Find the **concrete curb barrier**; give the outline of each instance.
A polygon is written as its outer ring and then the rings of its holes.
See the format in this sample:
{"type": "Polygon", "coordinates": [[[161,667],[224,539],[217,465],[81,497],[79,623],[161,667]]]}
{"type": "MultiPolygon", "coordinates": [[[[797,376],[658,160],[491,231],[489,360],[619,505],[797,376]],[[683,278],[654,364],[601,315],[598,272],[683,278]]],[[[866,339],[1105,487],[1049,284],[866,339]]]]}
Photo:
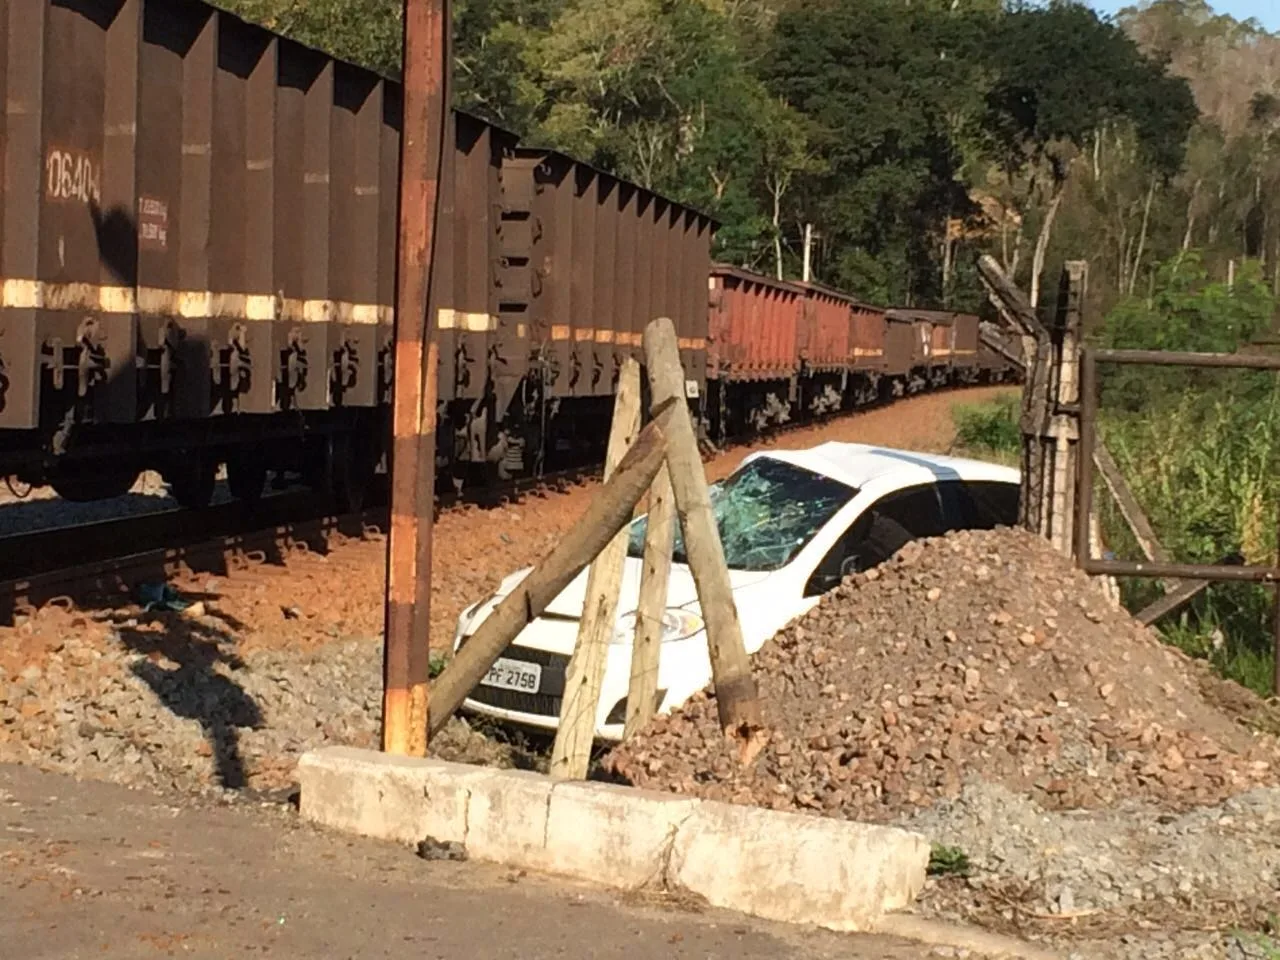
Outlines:
{"type": "Polygon", "coordinates": [[[924,885],[930,849],[925,837],[895,828],[718,803],[600,783],[556,781],[528,772],[494,769],[331,746],[304,755],[299,762],[302,816],[317,824],[370,837],[411,844],[426,838],[462,844],[471,858],[624,889],[655,887],[692,893],[715,906],[775,921],[809,924],[840,931],[873,931],[886,912],[910,905],[924,885]]]}

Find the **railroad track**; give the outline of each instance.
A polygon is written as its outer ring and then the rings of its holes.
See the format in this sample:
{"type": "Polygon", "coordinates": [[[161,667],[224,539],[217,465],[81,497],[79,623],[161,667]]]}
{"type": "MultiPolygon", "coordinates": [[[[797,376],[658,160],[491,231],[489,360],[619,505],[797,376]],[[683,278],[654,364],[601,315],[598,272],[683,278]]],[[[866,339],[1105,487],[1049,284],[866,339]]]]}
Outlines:
{"type": "MultiPolygon", "coordinates": [[[[0,551],[7,547],[6,541],[48,542],[63,562],[40,562],[40,570],[0,579],[0,624],[11,624],[15,615],[52,603],[82,603],[96,600],[114,604],[132,596],[140,582],[165,582],[182,568],[221,575],[258,565],[283,563],[290,555],[301,550],[328,551],[336,539],[365,538],[385,525],[386,508],[373,508],[359,513],[316,515],[314,498],[281,497],[289,503],[273,504],[270,523],[260,511],[253,522],[246,519],[245,511],[178,511],[87,525],[98,536],[114,537],[132,525],[154,538],[173,528],[176,538],[162,545],[138,537],[128,549],[98,550],[101,555],[67,561],[79,534],[84,537],[86,527],[72,527],[0,539],[0,551]],[[231,522],[231,529],[215,531],[218,519],[231,522]],[[182,527],[169,526],[183,520],[182,527]]],[[[91,539],[83,542],[92,548],[105,541],[91,539]]]]}
{"type": "MultiPolygon", "coordinates": [[[[339,541],[381,535],[387,528],[386,486],[380,482],[372,492],[371,505],[360,513],[334,514],[326,497],[310,492],[272,494],[253,505],[235,501],[198,511],[176,509],[0,537],[0,624],[12,623],[15,614],[54,602],[104,601],[117,604],[143,582],[163,582],[182,569],[218,575],[262,565],[278,566],[300,551],[326,552],[339,541]]],[[[492,506],[539,490],[558,489],[599,476],[599,465],[586,465],[532,478],[520,478],[465,492],[437,496],[437,513],[469,504],[492,506]]],[[[817,420],[804,420],[775,427],[760,437],[733,437],[723,447],[704,449],[704,459],[870,409],[866,407],[817,420]]],[[[957,386],[939,392],[963,392],[967,387],[957,386]]]]}
{"type": "MultiPolygon", "coordinates": [[[[0,537],[0,625],[13,623],[13,615],[52,603],[117,602],[133,595],[140,582],[163,582],[183,569],[218,575],[269,565],[277,567],[301,551],[326,552],[338,541],[382,535],[387,528],[386,488],[378,483],[368,508],[357,513],[333,514],[328,499],[315,493],[287,493],[266,497],[252,505],[235,501],[196,511],[175,509],[0,537]]],[[[437,511],[453,509],[466,504],[493,505],[541,489],[552,489],[589,478],[599,467],[589,467],[555,472],[538,478],[522,478],[463,493],[448,493],[437,498],[437,511]]]]}

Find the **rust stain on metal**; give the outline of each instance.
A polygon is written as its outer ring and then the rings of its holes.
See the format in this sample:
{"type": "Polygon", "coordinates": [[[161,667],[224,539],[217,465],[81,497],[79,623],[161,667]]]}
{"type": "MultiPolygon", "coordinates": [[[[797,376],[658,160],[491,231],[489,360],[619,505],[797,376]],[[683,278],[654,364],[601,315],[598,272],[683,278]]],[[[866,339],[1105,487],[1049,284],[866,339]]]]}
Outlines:
{"type": "Polygon", "coordinates": [[[393,435],[391,490],[391,527],[388,546],[384,688],[383,746],[389,752],[425,755],[426,741],[431,541],[434,483],[437,350],[423,347],[429,336],[430,281],[445,128],[448,116],[446,92],[448,0],[405,0],[404,125],[401,138],[399,245],[394,338],[393,435]]]}

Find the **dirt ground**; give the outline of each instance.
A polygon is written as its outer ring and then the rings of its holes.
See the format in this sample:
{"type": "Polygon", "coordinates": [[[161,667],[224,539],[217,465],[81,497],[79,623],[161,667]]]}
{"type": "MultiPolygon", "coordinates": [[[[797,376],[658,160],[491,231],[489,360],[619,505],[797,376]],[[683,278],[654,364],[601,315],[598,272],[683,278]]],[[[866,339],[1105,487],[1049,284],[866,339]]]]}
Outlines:
{"type": "Polygon", "coordinates": [[[5,955],[33,960],[175,956],[221,960],[258,953],[287,958],[421,957],[436,960],[534,960],[564,957],[678,958],[901,960],[931,955],[928,947],[883,937],[840,936],[787,929],[724,913],[666,909],[482,865],[422,861],[405,848],[321,833],[301,824],[292,811],[280,808],[193,807],[187,801],[0,764],[0,933],[5,955]]]}

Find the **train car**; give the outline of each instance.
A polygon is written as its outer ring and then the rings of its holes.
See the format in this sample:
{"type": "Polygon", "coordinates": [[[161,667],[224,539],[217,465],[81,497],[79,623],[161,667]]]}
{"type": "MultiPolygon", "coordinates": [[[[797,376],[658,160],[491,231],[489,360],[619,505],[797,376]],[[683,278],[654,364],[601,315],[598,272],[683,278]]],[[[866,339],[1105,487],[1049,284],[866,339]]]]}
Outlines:
{"type": "Polygon", "coordinates": [[[903,311],[891,308],[885,314],[884,375],[886,379],[884,389],[885,398],[898,397],[924,387],[923,379],[913,387],[913,375],[918,369],[918,359],[924,355],[919,332],[911,317],[903,311]]]}
{"type": "MultiPolygon", "coordinates": [[[[3,129],[4,190],[0,200],[0,474],[51,485],[67,499],[95,499],[123,493],[143,468],[161,471],[179,502],[193,507],[208,502],[221,463],[236,497],[258,497],[268,471],[297,473],[355,506],[386,449],[391,372],[401,98],[399,84],[249,24],[198,0],[7,0],[0,17],[0,76],[7,103],[3,129]]],[[[714,223],[695,211],[556,154],[522,149],[513,133],[455,111],[447,125],[432,289],[440,359],[440,466],[455,479],[540,469],[552,453],[603,447],[608,402],[622,351],[638,348],[641,319],[662,311],[677,320],[691,395],[699,395],[705,374],[705,293],[714,223]],[[590,425],[588,441],[564,427],[590,425]]]]}
{"type": "Polygon", "coordinates": [[[968,384],[977,382],[981,376],[981,368],[978,357],[979,349],[979,318],[975,314],[957,313],[954,319],[952,382],[968,384]]]}
{"type": "Polygon", "coordinates": [[[805,318],[806,290],[797,284],[780,281],[728,265],[713,266],[708,283],[709,296],[707,362],[709,433],[719,439],[763,430],[790,421],[797,396],[800,362],[797,347],[805,318]]]}
{"type": "Polygon", "coordinates": [[[807,415],[820,416],[841,408],[848,384],[850,352],[850,308],[853,301],[849,295],[814,282],[802,284],[806,293],[805,309],[797,344],[798,355],[801,364],[798,402],[807,415]]]}
{"type": "Polygon", "coordinates": [[[849,363],[850,377],[845,393],[846,408],[866,405],[877,401],[883,393],[886,367],[886,324],[884,308],[850,299],[849,363]]]}
{"type": "Polygon", "coordinates": [[[527,374],[523,386],[524,412],[508,418],[511,423],[538,424],[526,433],[546,451],[546,460],[537,466],[557,466],[602,453],[612,414],[612,399],[623,359],[643,357],[642,332],[653,317],[670,317],[675,326],[686,377],[686,392],[697,412],[701,407],[707,379],[707,285],[714,222],[703,214],[555,151],[519,147],[507,166],[519,171],[530,197],[531,223],[528,284],[531,290],[527,314],[531,339],[527,374]]]}

